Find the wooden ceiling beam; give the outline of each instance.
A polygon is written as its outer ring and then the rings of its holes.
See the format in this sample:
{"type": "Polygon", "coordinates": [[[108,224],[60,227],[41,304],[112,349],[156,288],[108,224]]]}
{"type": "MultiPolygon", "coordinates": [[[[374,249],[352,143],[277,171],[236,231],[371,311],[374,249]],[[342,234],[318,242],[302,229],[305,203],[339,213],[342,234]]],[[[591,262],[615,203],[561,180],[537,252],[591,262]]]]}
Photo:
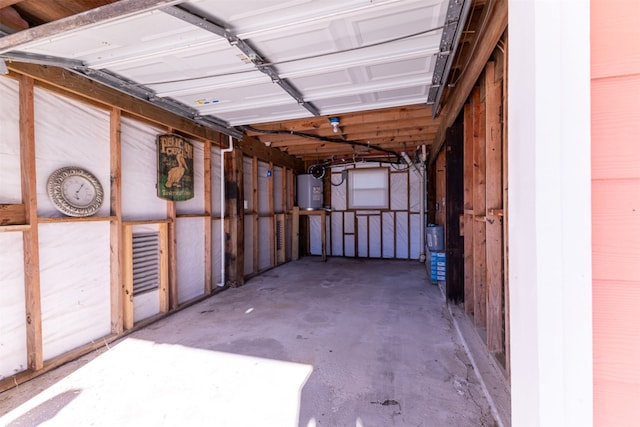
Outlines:
{"type": "MultiPolygon", "coordinates": [[[[398,120],[376,123],[378,124],[365,124],[353,126],[341,126],[342,134],[348,139],[360,138],[365,139],[372,135],[371,138],[382,132],[402,132],[405,130],[414,129],[418,132],[426,132],[438,130],[439,124],[430,123],[423,120],[408,119],[406,120],[398,120]]],[[[258,136],[262,141],[269,141],[273,142],[288,141],[304,139],[305,138],[288,132],[277,134],[250,132],[246,132],[249,136],[258,136]]],[[[334,138],[339,138],[340,134],[335,134],[329,126],[328,128],[316,130],[313,132],[301,132],[313,135],[334,138]]]]}
{"type": "MultiPolygon", "coordinates": [[[[374,141],[386,141],[391,142],[406,139],[420,138],[425,139],[434,138],[438,128],[429,128],[431,129],[390,131],[384,131],[376,133],[369,132],[365,134],[350,135],[345,140],[365,143],[369,142],[374,143],[374,141]]],[[[276,147],[299,145],[310,145],[322,143],[323,141],[319,139],[309,138],[290,138],[274,141],[265,136],[259,139],[264,142],[269,142],[271,146],[276,147]]]]}
{"type": "MultiPolygon", "coordinates": [[[[388,109],[338,115],[340,122],[340,128],[353,125],[358,125],[369,126],[376,123],[383,123],[391,121],[401,121],[412,119],[423,120],[422,124],[426,124],[434,122],[431,116],[431,109],[421,105],[415,106],[397,107],[388,109]]],[[[281,122],[260,124],[253,127],[266,130],[280,130],[304,132],[319,131],[323,129],[332,132],[332,127],[329,122],[329,116],[319,117],[292,120],[281,122]]],[[[255,136],[262,133],[246,130],[247,135],[255,136]]],[[[435,123],[440,122],[436,118],[435,123]]]]}

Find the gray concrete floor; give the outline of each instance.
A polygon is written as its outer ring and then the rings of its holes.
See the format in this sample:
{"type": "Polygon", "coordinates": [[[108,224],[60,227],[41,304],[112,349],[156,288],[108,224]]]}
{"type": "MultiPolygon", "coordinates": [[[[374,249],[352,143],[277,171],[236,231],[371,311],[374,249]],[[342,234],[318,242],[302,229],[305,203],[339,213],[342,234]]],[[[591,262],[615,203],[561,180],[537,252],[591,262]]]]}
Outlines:
{"type": "Polygon", "coordinates": [[[331,258],[325,263],[314,257],[306,257],[251,279],[241,288],[229,289],[132,334],[122,340],[6,392],[0,394],[0,425],[19,426],[43,425],[52,426],[94,425],[99,426],[272,426],[276,427],[353,426],[495,426],[489,405],[438,287],[428,283],[424,266],[416,262],[331,258]]]}

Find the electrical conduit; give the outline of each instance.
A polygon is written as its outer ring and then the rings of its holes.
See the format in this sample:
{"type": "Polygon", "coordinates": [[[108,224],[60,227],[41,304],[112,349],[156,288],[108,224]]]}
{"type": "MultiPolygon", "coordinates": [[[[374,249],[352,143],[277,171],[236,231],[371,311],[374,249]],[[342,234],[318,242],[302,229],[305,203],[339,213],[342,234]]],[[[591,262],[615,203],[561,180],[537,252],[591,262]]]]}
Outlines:
{"type": "Polygon", "coordinates": [[[229,144],[228,148],[222,149],[220,151],[221,164],[220,169],[220,207],[221,211],[220,224],[220,245],[221,263],[220,267],[221,271],[221,282],[216,285],[220,287],[225,286],[225,265],[226,261],[225,250],[225,233],[224,229],[225,211],[225,177],[224,154],[233,151],[233,138],[229,135],[229,144]]]}

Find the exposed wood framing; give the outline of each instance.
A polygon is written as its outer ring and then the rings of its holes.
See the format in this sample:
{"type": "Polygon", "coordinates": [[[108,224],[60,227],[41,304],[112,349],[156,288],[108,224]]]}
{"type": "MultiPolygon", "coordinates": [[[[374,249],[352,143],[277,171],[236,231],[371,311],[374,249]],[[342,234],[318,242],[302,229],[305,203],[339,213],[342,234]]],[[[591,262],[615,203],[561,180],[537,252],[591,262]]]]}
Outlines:
{"type": "Polygon", "coordinates": [[[299,231],[299,223],[300,215],[299,217],[300,212],[299,207],[295,206],[292,209],[292,260],[299,260],[299,244],[300,240],[299,231]]]}
{"type": "Polygon", "coordinates": [[[110,222],[110,245],[111,261],[110,274],[111,318],[111,332],[115,334],[119,334],[123,332],[124,328],[123,317],[123,285],[121,264],[122,260],[121,242],[122,236],[122,207],[121,202],[122,198],[121,165],[121,111],[116,108],[112,108],[110,116],[110,193],[111,197],[110,202],[110,213],[113,218],[110,222]]]}
{"type": "MultiPolygon", "coordinates": [[[[178,298],[177,257],[177,207],[175,201],[166,201],[166,216],[168,220],[167,228],[167,251],[169,259],[168,270],[168,289],[169,297],[168,302],[169,309],[173,310],[177,308],[179,304],[178,298]]],[[[174,133],[175,129],[169,127],[166,133],[174,133]]],[[[162,241],[162,232],[161,234],[161,243],[162,241]]]]}
{"type": "Polygon", "coordinates": [[[506,200],[507,194],[505,121],[502,114],[505,109],[505,79],[506,75],[504,51],[498,48],[494,56],[495,60],[487,63],[483,74],[464,108],[465,128],[464,193],[464,212],[462,216],[464,227],[465,251],[465,312],[472,317],[476,327],[484,338],[488,348],[508,371],[508,305],[506,299],[508,295],[508,286],[505,278],[507,254],[507,242],[504,229],[507,219],[506,200]]]}
{"type": "Polygon", "coordinates": [[[225,210],[228,215],[225,222],[226,245],[224,249],[226,254],[226,278],[222,279],[224,283],[234,287],[244,285],[244,198],[243,155],[240,149],[234,149],[232,152],[227,154],[224,159],[225,181],[225,210]]]}
{"type": "Polygon", "coordinates": [[[494,352],[503,350],[504,342],[503,286],[503,274],[502,205],[503,200],[502,169],[502,126],[500,114],[502,102],[502,82],[495,79],[495,62],[488,62],[485,71],[486,139],[486,206],[487,210],[486,233],[487,291],[487,345],[490,351],[494,352]],[[493,214],[498,210],[500,214],[493,214]]]}
{"type": "Polygon", "coordinates": [[[31,227],[23,232],[26,328],[27,353],[27,365],[30,370],[39,370],[43,368],[43,345],[40,277],[39,244],[37,218],[36,159],[35,144],[34,105],[34,80],[29,77],[22,77],[20,81],[19,93],[20,107],[20,152],[22,172],[22,199],[25,204],[25,221],[31,227]]]}
{"type": "Polygon", "coordinates": [[[481,74],[486,64],[507,27],[508,16],[507,9],[508,0],[495,0],[489,3],[486,16],[482,18],[487,23],[482,32],[475,35],[479,40],[461,77],[457,82],[451,95],[446,101],[440,113],[441,120],[439,128],[430,150],[430,165],[434,162],[444,143],[447,129],[453,124],[481,74]]]}
{"type": "Polygon", "coordinates": [[[26,219],[25,204],[0,204],[0,226],[13,225],[22,225],[26,223],[26,219]]]}
{"type": "Polygon", "coordinates": [[[259,163],[258,158],[254,156],[252,159],[252,193],[253,213],[252,217],[253,225],[253,237],[252,241],[253,261],[253,273],[257,273],[259,270],[259,240],[258,238],[260,230],[259,217],[259,199],[258,195],[259,179],[258,180],[259,163]]]}
{"type": "Polygon", "coordinates": [[[124,330],[130,330],[134,325],[133,287],[133,232],[132,225],[127,224],[123,228],[121,250],[122,248],[122,268],[123,290],[123,326],[124,330]]]}
{"type": "Polygon", "coordinates": [[[464,107],[464,138],[463,179],[463,200],[464,212],[463,216],[464,256],[464,272],[465,312],[470,315],[474,315],[475,298],[473,284],[473,228],[474,224],[473,205],[473,121],[471,106],[468,102],[464,107]]]}
{"type": "Polygon", "coordinates": [[[170,272],[173,265],[175,271],[177,267],[175,264],[171,265],[170,239],[171,241],[170,226],[172,223],[168,222],[159,223],[160,245],[160,272],[159,295],[159,311],[162,313],[167,313],[170,309],[174,309],[178,306],[177,301],[177,290],[174,298],[171,294],[171,282],[170,272]],[[175,307],[172,307],[172,299],[175,298],[175,307]]]}
{"type": "MultiPolygon", "coordinates": [[[[503,97],[502,104],[502,174],[503,208],[504,212],[508,213],[508,133],[508,57],[506,53],[508,50],[508,35],[506,32],[501,48],[503,60],[502,63],[503,70],[502,75],[502,93],[503,97]]],[[[505,338],[505,369],[508,380],[510,378],[510,330],[509,281],[509,273],[508,269],[509,265],[508,224],[509,214],[503,216],[503,257],[504,263],[503,267],[504,293],[505,338]]]]}
{"type": "Polygon", "coordinates": [[[473,226],[473,272],[474,304],[474,322],[477,327],[482,329],[486,328],[486,224],[485,220],[486,212],[486,154],[485,131],[485,112],[484,105],[481,101],[481,93],[480,88],[476,87],[473,92],[471,100],[472,106],[473,128],[473,182],[474,186],[473,195],[473,213],[474,217],[473,226]]]}
{"type": "Polygon", "coordinates": [[[276,253],[276,235],[275,231],[276,223],[275,213],[274,198],[274,179],[275,173],[273,167],[273,163],[269,161],[268,167],[271,172],[268,181],[268,195],[269,207],[268,205],[269,213],[269,241],[270,249],[270,266],[275,266],[277,262],[276,253]]]}

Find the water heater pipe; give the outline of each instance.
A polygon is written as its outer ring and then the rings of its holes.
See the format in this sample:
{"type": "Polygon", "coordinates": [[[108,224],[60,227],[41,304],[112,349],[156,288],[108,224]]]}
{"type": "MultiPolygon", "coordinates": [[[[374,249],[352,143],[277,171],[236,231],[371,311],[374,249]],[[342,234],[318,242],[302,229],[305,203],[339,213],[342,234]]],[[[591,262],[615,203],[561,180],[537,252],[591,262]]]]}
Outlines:
{"type": "Polygon", "coordinates": [[[224,229],[225,213],[225,177],[224,154],[233,151],[233,138],[229,135],[229,144],[228,148],[222,149],[220,151],[221,164],[220,169],[220,206],[221,210],[220,225],[220,239],[221,267],[220,265],[221,273],[221,282],[216,285],[220,287],[225,286],[225,265],[226,261],[225,250],[225,233],[224,229]]]}

